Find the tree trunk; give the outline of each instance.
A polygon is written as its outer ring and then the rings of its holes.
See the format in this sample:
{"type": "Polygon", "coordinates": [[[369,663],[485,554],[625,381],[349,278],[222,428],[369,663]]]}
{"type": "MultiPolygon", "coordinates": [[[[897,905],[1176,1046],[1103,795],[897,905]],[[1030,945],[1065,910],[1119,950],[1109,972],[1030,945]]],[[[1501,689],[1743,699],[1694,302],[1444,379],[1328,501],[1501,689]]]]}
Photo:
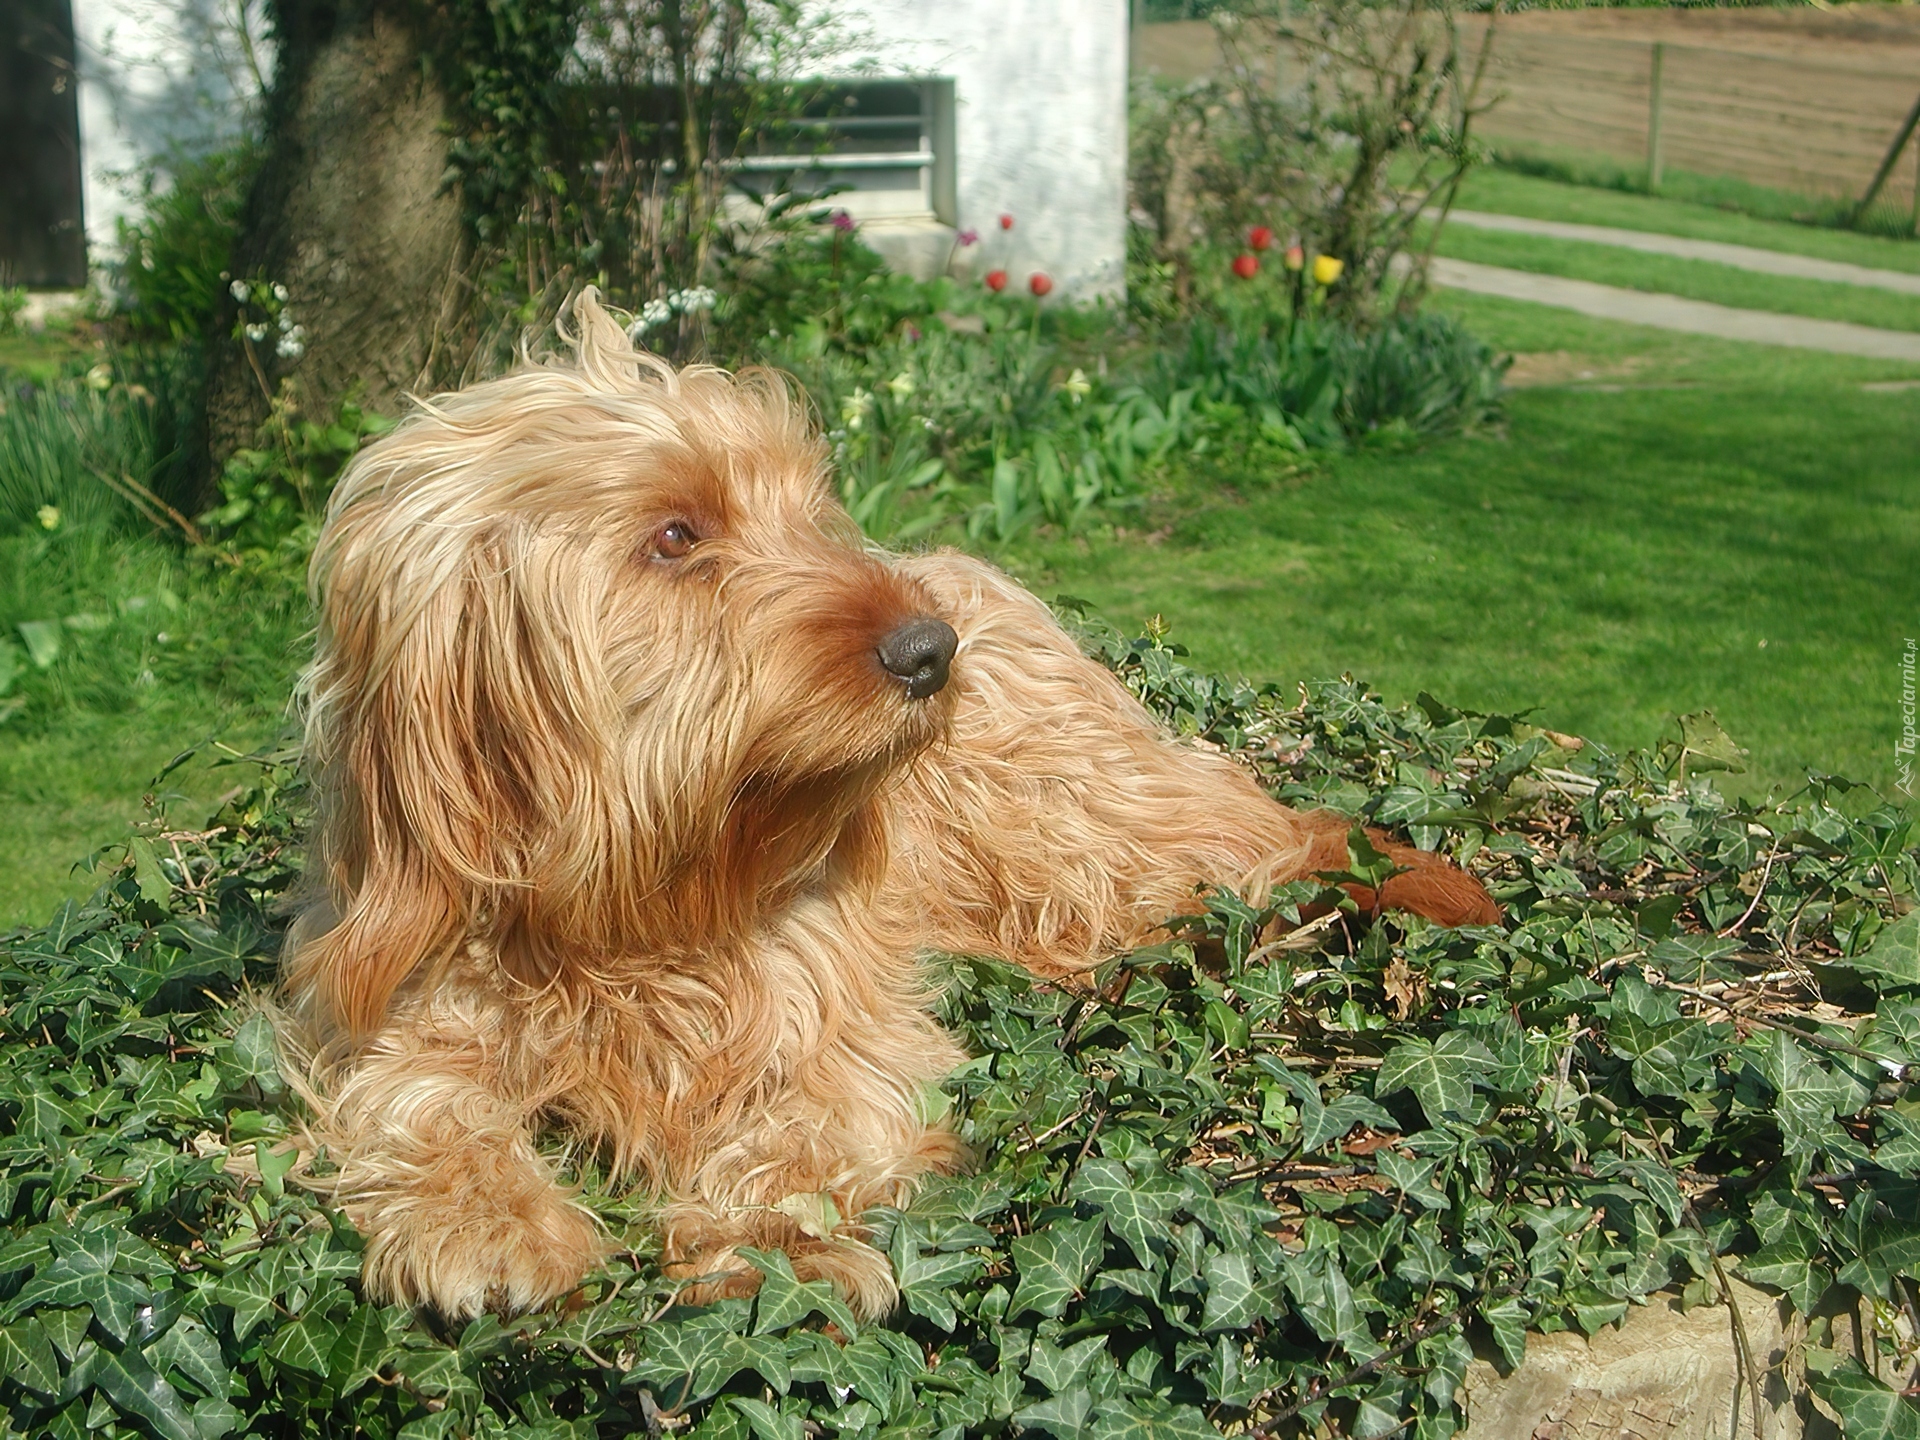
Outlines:
{"type": "Polygon", "coordinates": [[[225,297],[214,343],[207,398],[208,438],[215,466],[254,439],[271,399],[289,379],[291,400],[307,417],[324,420],[347,398],[375,411],[396,414],[406,393],[437,387],[456,375],[463,357],[448,355],[445,338],[463,309],[466,250],[458,189],[448,183],[447,99],[430,65],[418,8],[392,0],[279,0],[279,67],[267,114],[266,156],[247,206],[234,256],[234,277],[284,284],[287,310],[305,331],[303,354],[279,355],[276,329],[250,348],[232,335],[239,322],[262,314],[225,297]]]}

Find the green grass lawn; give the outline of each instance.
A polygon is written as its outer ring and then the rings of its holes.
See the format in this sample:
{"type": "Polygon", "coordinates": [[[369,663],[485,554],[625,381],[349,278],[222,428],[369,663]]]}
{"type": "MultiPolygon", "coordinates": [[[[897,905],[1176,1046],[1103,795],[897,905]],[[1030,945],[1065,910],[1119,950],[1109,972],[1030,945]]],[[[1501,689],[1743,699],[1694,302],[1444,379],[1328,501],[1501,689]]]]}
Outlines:
{"type": "Polygon", "coordinates": [[[1542,219],[1599,225],[1739,244],[1880,268],[1920,273],[1920,242],[1752,216],[1710,204],[1567,183],[1498,167],[1482,167],[1466,178],[1457,201],[1460,208],[1542,219]]]}
{"type": "Polygon", "coordinates": [[[198,825],[222,793],[238,782],[218,764],[223,749],[245,751],[273,740],[285,726],[285,702],[303,648],[304,606],[288,587],[245,584],[184,565],[172,547],[151,539],[66,533],[0,539],[0,691],[0,928],[43,920],[63,898],[88,894],[96,882],[78,863],[163,805],[172,824],[198,825]],[[43,671],[20,642],[19,625],[53,623],[61,652],[43,671]],[[153,780],[183,749],[203,748],[157,787],[153,780]]]}
{"type": "MultiPolygon", "coordinates": [[[[1766,275],[1712,262],[1641,253],[1607,245],[1476,229],[1458,225],[1445,228],[1437,252],[1454,258],[1746,308],[1902,330],[1920,330],[1920,297],[1840,284],[1766,275]]],[[[1920,243],[1825,229],[1728,213],[1701,204],[1576,186],[1497,169],[1475,172],[1463,187],[1459,207],[1522,217],[1595,224],[1745,245],[1888,270],[1920,273],[1920,243]]]]}
{"type": "Polygon", "coordinates": [[[1201,664],[1283,682],[1349,670],[1403,700],[1425,688],[1456,704],[1485,709],[1537,708],[1542,722],[1619,747],[1653,744],[1669,715],[1710,707],[1753,754],[1749,788],[1794,781],[1808,765],[1891,787],[1900,643],[1920,626],[1920,492],[1914,488],[1914,436],[1920,433],[1920,391],[1866,393],[1859,382],[1903,373],[1897,366],[1652,332],[1494,299],[1450,295],[1441,301],[1494,342],[1519,351],[1563,351],[1605,370],[1636,360],[1631,388],[1544,387],[1513,393],[1506,435],[1456,440],[1413,454],[1353,454],[1291,481],[1236,473],[1231,491],[1189,505],[1155,543],[1100,537],[1026,546],[1007,559],[1043,595],[1065,592],[1089,599],[1124,626],[1161,613],[1201,664]]]}
{"type": "Polygon", "coordinates": [[[1607,245],[1452,225],[1445,227],[1436,251],[1444,256],[1520,270],[1556,275],[1641,291],[1672,294],[1733,307],[1841,321],[1887,329],[1920,330],[1920,297],[1844,284],[1763,274],[1715,262],[1644,253],[1607,245]]]}

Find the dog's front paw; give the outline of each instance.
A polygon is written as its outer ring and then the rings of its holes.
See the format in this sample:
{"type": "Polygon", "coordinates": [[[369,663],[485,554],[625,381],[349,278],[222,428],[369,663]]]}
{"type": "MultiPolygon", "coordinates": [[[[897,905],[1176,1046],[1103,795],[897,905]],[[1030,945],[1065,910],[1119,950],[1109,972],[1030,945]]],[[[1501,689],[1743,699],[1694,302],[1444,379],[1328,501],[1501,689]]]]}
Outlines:
{"type": "MultiPolygon", "coordinates": [[[[885,1255],[857,1239],[837,1238],[822,1241],[795,1237],[772,1247],[785,1251],[799,1281],[827,1280],[860,1321],[880,1319],[895,1309],[899,1293],[891,1266],[885,1255]]],[[[695,1305],[755,1295],[762,1284],[762,1272],[739,1255],[733,1244],[717,1241],[686,1256],[665,1261],[662,1269],[668,1278],[682,1283],[677,1295],[680,1303],[695,1305]]]]}
{"type": "Polygon", "coordinates": [[[578,1287],[587,1274],[600,1265],[609,1240],[595,1220],[557,1187],[545,1182],[481,1193],[396,1198],[353,1217],[369,1238],[362,1271],[369,1293],[393,1303],[428,1306],[450,1320],[464,1320],[485,1311],[508,1314],[541,1308],[578,1287]]]}

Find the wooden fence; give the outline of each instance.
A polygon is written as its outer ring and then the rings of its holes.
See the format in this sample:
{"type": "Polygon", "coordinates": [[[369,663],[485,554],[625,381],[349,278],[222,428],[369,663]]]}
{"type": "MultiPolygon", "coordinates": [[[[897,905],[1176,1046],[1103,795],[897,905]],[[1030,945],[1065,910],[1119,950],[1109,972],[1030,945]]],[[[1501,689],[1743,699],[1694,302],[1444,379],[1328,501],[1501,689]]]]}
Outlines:
{"type": "MultiPolygon", "coordinates": [[[[1920,67],[1900,68],[1909,50],[1881,70],[1676,44],[1495,30],[1485,90],[1500,101],[1479,123],[1479,134],[1500,149],[1603,156],[1625,165],[1729,176],[1785,191],[1838,199],[1863,196],[1920,96],[1920,67]]],[[[1879,192],[1881,204],[1913,210],[1920,143],[1911,141],[1879,192]]],[[[1481,38],[1470,38],[1469,65],[1481,38]]]]}

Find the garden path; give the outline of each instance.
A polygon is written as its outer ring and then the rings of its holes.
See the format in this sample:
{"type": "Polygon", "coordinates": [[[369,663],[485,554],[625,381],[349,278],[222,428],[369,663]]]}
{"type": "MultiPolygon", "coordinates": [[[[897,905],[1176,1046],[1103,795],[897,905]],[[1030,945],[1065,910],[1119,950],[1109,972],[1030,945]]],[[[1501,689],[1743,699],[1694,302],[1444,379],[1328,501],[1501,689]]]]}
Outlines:
{"type": "Polygon", "coordinates": [[[1438,286],[1572,310],[1599,318],[1736,340],[1876,358],[1920,363],[1920,333],[1884,330],[1850,323],[1735,308],[1707,302],[1435,256],[1430,277],[1438,286]]]}
{"type": "Polygon", "coordinates": [[[1450,211],[1447,222],[1474,228],[1592,243],[1688,259],[1704,260],[1756,272],[1920,295],[1920,275],[1798,255],[1767,249],[1614,227],[1546,220],[1467,210],[1450,211]]]}

